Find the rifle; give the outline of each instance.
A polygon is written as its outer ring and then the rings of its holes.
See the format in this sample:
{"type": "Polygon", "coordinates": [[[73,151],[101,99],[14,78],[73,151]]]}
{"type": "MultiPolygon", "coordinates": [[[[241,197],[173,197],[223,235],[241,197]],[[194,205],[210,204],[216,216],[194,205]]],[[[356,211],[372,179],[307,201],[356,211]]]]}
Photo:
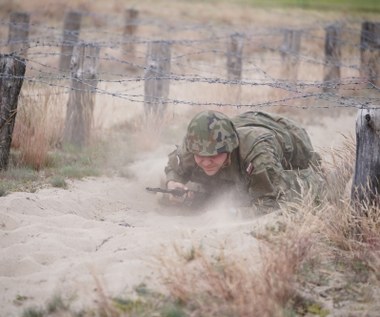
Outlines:
{"type": "Polygon", "coordinates": [[[175,196],[180,197],[189,192],[191,190],[186,190],[182,188],[168,189],[158,188],[146,187],[146,190],[151,192],[158,193],[166,193],[171,194],[175,196]]]}
{"type": "Polygon", "coordinates": [[[170,189],[158,188],[146,187],[146,190],[151,192],[158,193],[162,193],[171,194],[177,197],[182,197],[187,193],[191,192],[192,194],[190,199],[187,195],[185,198],[184,202],[183,202],[185,206],[192,207],[198,207],[203,205],[206,201],[209,196],[209,193],[204,191],[199,190],[189,189],[178,188],[170,189]]]}

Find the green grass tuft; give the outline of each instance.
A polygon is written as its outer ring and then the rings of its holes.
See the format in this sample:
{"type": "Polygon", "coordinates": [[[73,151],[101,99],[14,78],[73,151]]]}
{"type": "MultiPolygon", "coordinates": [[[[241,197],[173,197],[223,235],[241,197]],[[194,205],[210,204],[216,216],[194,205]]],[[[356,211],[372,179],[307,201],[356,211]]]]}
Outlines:
{"type": "Polygon", "coordinates": [[[68,311],[69,308],[69,304],[65,303],[61,296],[57,295],[56,295],[48,302],[47,307],[47,311],[49,314],[62,312],[64,311],[68,311]]]}
{"type": "Polygon", "coordinates": [[[7,191],[4,185],[0,185],[0,197],[3,197],[7,195],[7,191]]]}
{"type": "Polygon", "coordinates": [[[96,167],[72,165],[71,166],[67,166],[62,168],[60,171],[61,172],[63,176],[74,179],[81,179],[85,177],[94,176],[100,176],[100,172],[96,167]]]}
{"type": "Polygon", "coordinates": [[[169,305],[169,306],[164,308],[161,313],[161,316],[164,317],[184,317],[188,316],[186,314],[180,306],[176,305],[169,305]]]}
{"type": "Polygon", "coordinates": [[[44,317],[45,315],[44,311],[42,309],[33,307],[32,308],[28,308],[23,311],[22,316],[23,317],[44,317]]]}
{"type": "Polygon", "coordinates": [[[62,188],[66,189],[68,185],[64,177],[57,175],[58,176],[54,176],[50,179],[50,183],[53,187],[62,188]]]}

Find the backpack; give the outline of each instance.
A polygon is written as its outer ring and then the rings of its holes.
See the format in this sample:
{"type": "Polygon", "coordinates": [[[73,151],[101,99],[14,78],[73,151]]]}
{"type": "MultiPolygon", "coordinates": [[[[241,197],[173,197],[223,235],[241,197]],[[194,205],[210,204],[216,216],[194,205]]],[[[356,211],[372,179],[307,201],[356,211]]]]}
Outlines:
{"type": "Polygon", "coordinates": [[[306,131],[296,123],[289,119],[276,114],[272,114],[261,112],[249,111],[236,116],[231,119],[237,132],[241,127],[260,127],[268,129],[274,132],[278,141],[282,146],[284,154],[284,160],[283,164],[285,169],[296,169],[294,168],[304,169],[312,165],[318,166],[320,162],[320,155],[314,151],[309,137],[306,131]]]}

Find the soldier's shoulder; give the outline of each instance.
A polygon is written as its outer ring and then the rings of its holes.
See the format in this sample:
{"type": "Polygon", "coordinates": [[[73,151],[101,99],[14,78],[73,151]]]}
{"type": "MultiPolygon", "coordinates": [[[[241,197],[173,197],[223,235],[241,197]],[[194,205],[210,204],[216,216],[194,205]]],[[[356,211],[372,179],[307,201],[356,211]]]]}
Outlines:
{"type": "Polygon", "coordinates": [[[263,127],[249,126],[251,127],[245,127],[237,128],[236,130],[238,134],[240,143],[240,145],[251,144],[255,143],[261,140],[272,137],[274,135],[273,131],[267,128],[263,127]]]}
{"type": "Polygon", "coordinates": [[[240,153],[241,157],[245,157],[251,152],[254,147],[263,141],[270,140],[275,138],[273,131],[269,129],[262,127],[244,127],[236,129],[239,137],[239,143],[240,153]]]}

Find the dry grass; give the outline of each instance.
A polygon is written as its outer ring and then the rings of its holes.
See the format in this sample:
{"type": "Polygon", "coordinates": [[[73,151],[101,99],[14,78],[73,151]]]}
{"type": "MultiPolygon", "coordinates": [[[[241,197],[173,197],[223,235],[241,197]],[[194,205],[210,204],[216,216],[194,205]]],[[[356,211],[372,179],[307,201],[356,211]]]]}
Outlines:
{"type": "Polygon", "coordinates": [[[346,137],[341,147],[337,148],[330,152],[331,158],[331,162],[327,163],[325,172],[329,195],[328,195],[331,211],[325,214],[326,217],[325,222],[328,233],[329,239],[337,244],[341,250],[360,250],[361,246],[355,246],[356,243],[363,243],[372,250],[371,244],[374,243],[376,248],[380,248],[379,240],[380,238],[380,217],[379,206],[372,205],[366,201],[360,202],[360,206],[354,206],[350,201],[352,181],[352,176],[354,172],[355,156],[355,149],[356,151],[355,140],[351,137],[346,137]]]}
{"type": "Polygon", "coordinates": [[[298,230],[295,236],[288,231],[282,234],[281,242],[275,243],[263,242],[258,250],[254,248],[243,254],[236,252],[232,254],[221,248],[218,254],[209,254],[197,246],[193,246],[190,251],[184,251],[175,246],[175,256],[161,256],[159,260],[162,271],[163,281],[167,287],[171,296],[175,301],[179,301],[185,306],[192,316],[271,316],[285,316],[287,306],[296,293],[296,275],[301,265],[308,257],[312,244],[311,237],[298,230]]]}
{"type": "Polygon", "coordinates": [[[19,155],[18,164],[22,166],[28,166],[36,170],[46,167],[49,163],[49,150],[60,145],[63,125],[63,121],[62,104],[57,94],[60,92],[51,89],[40,89],[32,85],[25,88],[20,98],[12,142],[12,148],[18,151],[19,155]]]}
{"type": "MultiPolygon", "coordinates": [[[[343,315],[350,313],[354,316],[376,316],[379,308],[380,252],[380,206],[374,206],[363,201],[360,205],[353,205],[350,200],[351,178],[354,170],[355,154],[355,144],[354,139],[347,137],[342,147],[330,151],[332,159],[330,163],[325,165],[325,173],[328,181],[327,185],[328,193],[327,200],[317,209],[310,209],[311,213],[318,219],[318,226],[313,231],[316,238],[314,243],[318,243],[319,249],[317,260],[318,265],[313,267],[313,274],[328,276],[327,281],[321,287],[321,282],[313,281],[313,277],[309,275],[301,275],[300,280],[314,296],[321,299],[321,293],[328,292],[329,296],[323,300],[328,308],[343,315]],[[332,306],[328,301],[333,301],[337,307],[332,306]],[[351,288],[354,282],[355,287],[351,288]]],[[[301,216],[301,223],[306,219],[303,215],[305,200],[302,200],[299,206],[295,208],[301,216]]]]}
{"type": "Polygon", "coordinates": [[[355,316],[376,316],[379,300],[380,262],[380,211],[378,207],[363,206],[363,212],[358,214],[344,195],[353,167],[354,157],[354,146],[352,138],[347,138],[345,146],[330,153],[333,158],[331,163],[325,167],[325,172],[328,176],[334,171],[334,183],[329,184],[330,191],[329,198],[316,207],[313,195],[305,191],[298,201],[283,208],[280,226],[268,226],[251,234],[260,242],[259,252],[253,248],[249,252],[239,253],[221,247],[218,253],[210,252],[194,244],[189,250],[174,246],[174,255],[168,251],[159,257],[163,280],[173,300],[181,302],[191,316],[301,316],[309,314],[326,316],[331,313],[345,315],[351,313],[355,316]],[[336,308],[330,303],[338,303],[336,308]]]}
{"type": "Polygon", "coordinates": [[[56,187],[67,188],[66,178],[82,178],[88,176],[98,176],[101,172],[105,172],[105,158],[109,145],[98,135],[93,130],[93,138],[88,146],[81,149],[68,145],[62,145],[63,130],[67,100],[67,93],[60,88],[52,86],[47,88],[38,84],[32,84],[25,82],[19,99],[18,108],[12,139],[11,158],[8,170],[0,173],[0,178],[3,184],[2,189],[2,195],[15,191],[34,191],[49,184],[56,187]]]}
{"type": "Polygon", "coordinates": [[[348,199],[351,194],[351,179],[354,172],[356,142],[353,136],[343,136],[344,138],[342,143],[340,146],[333,149],[324,150],[323,157],[324,155],[324,173],[326,180],[328,199],[331,203],[338,207],[344,199],[348,199]]]}

